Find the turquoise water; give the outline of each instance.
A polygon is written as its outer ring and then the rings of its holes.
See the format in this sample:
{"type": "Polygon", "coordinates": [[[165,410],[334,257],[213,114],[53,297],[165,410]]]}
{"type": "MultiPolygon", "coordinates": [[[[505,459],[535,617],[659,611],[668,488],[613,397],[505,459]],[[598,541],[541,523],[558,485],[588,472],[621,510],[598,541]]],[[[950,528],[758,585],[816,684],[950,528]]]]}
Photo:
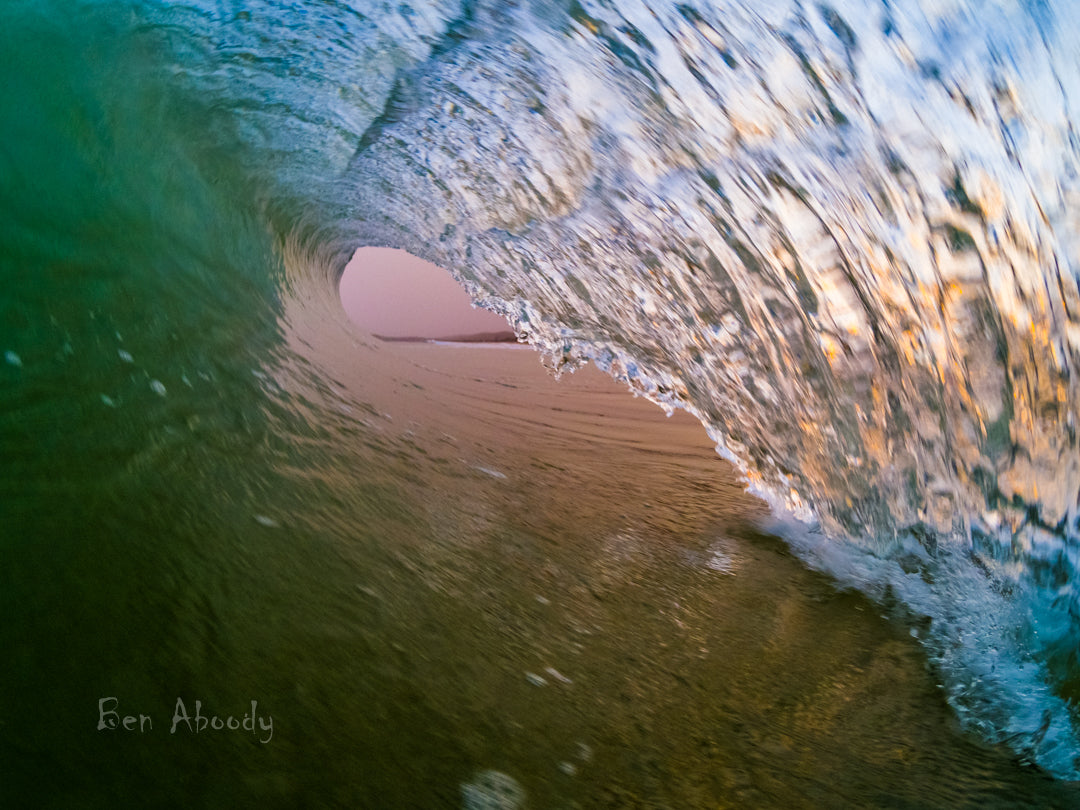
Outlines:
{"type": "Polygon", "coordinates": [[[195,805],[460,806],[469,780],[486,769],[511,774],[536,806],[861,806],[1068,805],[1076,769],[1076,317],[1077,307],[1074,6],[820,7],[645,3],[420,4],[11,2],[4,7],[0,107],[0,560],[3,799],[7,806],[195,805]],[[347,327],[336,301],[336,277],[355,246],[392,245],[438,261],[564,368],[587,358],[661,404],[689,409],[779,520],[783,544],[760,532],[767,513],[726,486],[684,481],[676,455],[654,481],[678,507],[653,520],[612,471],[630,463],[601,441],[593,453],[612,467],[574,467],[576,433],[528,433],[526,416],[500,442],[467,427],[478,398],[435,431],[437,408],[385,417],[411,395],[440,403],[445,381],[347,327]],[[169,733],[178,698],[242,723],[253,699],[275,722],[272,741],[225,728],[211,744],[169,733]],[[559,657],[582,654],[593,679],[575,703],[538,711],[528,689],[561,689],[559,657]],[[534,614],[540,570],[570,593],[613,593],[602,617],[584,595],[567,600],[564,625],[534,614]],[[148,732],[99,731],[99,700],[113,695],[121,711],[153,718],[148,732]],[[708,578],[721,536],[751,562],[729,579],[708,578]],[[771,681],[813,659],[815,627],[833,650],[801,679],[771,681]],[[668,650],[670,627],[648,621],[680,604],[684,646],[668,650]],[[839,707],[890,705],[904,732],[891,744],[890,717],[839,707]],[[693,657],[698,649],[733,650],[722,665],[693,657]],[[572,653],[589,630],[605,643],[572,653]],[[663,541],[643,559],[641,533],[663,541]],[[889,681],[912,684],[891,705],[889,681]]]}

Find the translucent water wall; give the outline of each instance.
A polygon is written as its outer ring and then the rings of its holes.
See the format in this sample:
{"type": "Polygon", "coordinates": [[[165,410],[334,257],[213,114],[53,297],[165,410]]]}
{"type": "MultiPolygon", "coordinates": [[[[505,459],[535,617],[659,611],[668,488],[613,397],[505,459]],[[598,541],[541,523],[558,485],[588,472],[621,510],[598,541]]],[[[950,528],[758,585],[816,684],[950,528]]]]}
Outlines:
{"type": "MultiPolygon", "coordinates": [[[[959,713],[994,739],[1007,739],[1058,774],[1074,773],[1068,702],[1077,697],[1077,502],[1080,483],[1074,367],[1080,357],[1077,146],[1080,10],[1072,2],[741,2],[561,2],[398,4],[261,3],[118,6],[100,13],[137,21],[117,63],[170,87],[196,162],[215,160],[251,189],[273,227],[340,260],[361,243],[401,247],[452,269],[487,306],[505,315],[560,368],[590,359],[658,402],[692,410],[758,493],[821,531],[791,536],[809,562],[910,611],[959,713]]],[[[113,106],[153,104],[156,97],[133,94],[113,106]]]]}

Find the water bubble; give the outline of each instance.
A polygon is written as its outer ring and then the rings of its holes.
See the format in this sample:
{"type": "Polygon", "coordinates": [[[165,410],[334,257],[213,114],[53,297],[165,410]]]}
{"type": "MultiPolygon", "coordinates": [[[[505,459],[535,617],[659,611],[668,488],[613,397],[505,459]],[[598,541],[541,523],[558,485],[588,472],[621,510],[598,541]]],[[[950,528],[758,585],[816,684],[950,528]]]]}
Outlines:
{"type": "Polygon", "coordinates": [[[739,555],[735,546],[730,540],[723,538],[713,544],[709,549],[710,555],[705,564],[707,568],[720,573],[730,575],[735,573],[740,563],[739,555]]]}
{"type": "Polygon", "coordinates": [[[152,391],[162,397],[166,396],[167,392],[166,388],[163,383],[155,379],[150,381],[150,387],[152,391]]]}
{"type": "Polygon", "coordinates": [[[524,806],[525,792],[518,782],[505,773],[493,770],[486,770],[475,775],[471,782],[462,784],[463,810],[519,810],[524,806]]]}
{"type": "Polygon", "coordinates": [[[545,672],[554,679],[559,682],[565,684],[572,684],[572,680],[562,674],[552,667],[545,667],[545,672]]]}
{"type": "Polygon", "coordinates": [[[22,367],[22,361],[18,354],[13,351],[10,350],[6,351],[4,356],[7,363],[16,367],[22,367]]]}

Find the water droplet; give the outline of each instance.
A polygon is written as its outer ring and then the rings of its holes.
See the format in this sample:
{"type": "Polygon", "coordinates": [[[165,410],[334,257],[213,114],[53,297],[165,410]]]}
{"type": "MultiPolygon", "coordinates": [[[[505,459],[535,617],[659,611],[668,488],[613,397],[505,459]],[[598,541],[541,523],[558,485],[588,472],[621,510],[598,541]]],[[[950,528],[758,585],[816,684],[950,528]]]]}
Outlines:
{"type": "Polygon", "coordinates": [[[162,397],[166,396],[167,392],[166,388],[163,383],[155,379],[150,381],[150,388],[157,394],[162,397]]]}
{"type": "Polygon", "coordinates": [[[562,674],[552,667],[546,667],[545,672],[555,680],[564,684],[571,684],[574,682],[562,674]]]}
{"type": "Polygon", "coordinates": [[[22,361],[18,354],[13,351],[10,350],[6,351],[4,356],[7,363],[16,367],[22,367],[22,361]]]}
{"type": "Polygon", "coordinates": [[[477,773],[470,782],[461,785],[463,804],[463,810],[518,810],[523,807],[526,795],[524,790],[516,780],[504,773],[492,770],[477,773]]]}

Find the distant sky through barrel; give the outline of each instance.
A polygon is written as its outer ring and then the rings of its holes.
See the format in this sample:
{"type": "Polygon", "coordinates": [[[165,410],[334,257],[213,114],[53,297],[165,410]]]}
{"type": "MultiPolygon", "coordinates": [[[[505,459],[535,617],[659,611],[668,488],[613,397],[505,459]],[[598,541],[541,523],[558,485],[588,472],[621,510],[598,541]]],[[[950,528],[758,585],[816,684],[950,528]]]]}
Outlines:
{"type": "Polygon", "coordinates": [[[473,307],[469,296],[447,271],[402,250],[370,247],[358,249],[344,271],[339,288],[342,304],[348,317],[364,330],[386,337],[411,337],[434,338],[464,336],[485,333],[507,332],[509,328],[505,319],[488,311],[473,307]]]}

